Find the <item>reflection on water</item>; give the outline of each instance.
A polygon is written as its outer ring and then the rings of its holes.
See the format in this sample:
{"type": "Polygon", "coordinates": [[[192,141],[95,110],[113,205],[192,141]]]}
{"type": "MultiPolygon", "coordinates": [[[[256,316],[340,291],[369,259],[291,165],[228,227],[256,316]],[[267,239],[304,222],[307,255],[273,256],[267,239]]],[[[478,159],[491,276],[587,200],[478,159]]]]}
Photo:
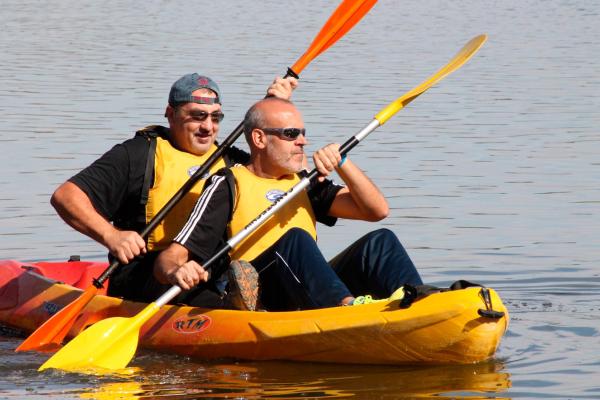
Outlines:
{"type": "MultiPolygon", "coordinates": [[[[208,368],[189,368],[187,377],[164,376],[158,371],[153,382],[144,383],[139,381],[122,383],[114,382],[102,385],[92,393],[81,394],[81,398],[108,399],[118,395],[125,399],[151,398],[155,397],[166,398],[216,398],[225,397],[232,398],[335,398],[339,397],[378,398],[389,396],[396,396],[430,398],[450,398],[458,393],[471,398],[484,397],[485,393],[500,393],[506,390],[510,385],[508,373],[497,372],[502,367],[493,363],[471,366],[402,368],[382,367],[366,368],[313,365],[305,365],[273,363],[262,363],[258,366],[245,364],[229,365],[215,365],[208,368]]],[[[145,370],[146,379],[154,374],[154,370],[145,370]]]]}
{"type": "Polygon", "coordinates": [[[488,398],[492,394],[498,399],[511,385],[510,376],[500,361],[471,365],[402,367],[337,365],[302,363],[267,362],[227,363],[196,363],[186,358],[145,353],[138,356],[132,376],[93,376],[68,373],[53,370],[38,374],[34,369],[44,357],[33,354],[13,354],[12,349],[18,342],[14,340],[4,339],[0,341],[0,374],[5,377],[0,385],[0,398],[21,396],[27,394],[28,398],[109,399],[155,399],[232,398],[323,398],[352,397],[364,399],[391,397],[448,398],[488,398]],[[53,386],[52,381],[60,381],[60,392],[53,386]]]}

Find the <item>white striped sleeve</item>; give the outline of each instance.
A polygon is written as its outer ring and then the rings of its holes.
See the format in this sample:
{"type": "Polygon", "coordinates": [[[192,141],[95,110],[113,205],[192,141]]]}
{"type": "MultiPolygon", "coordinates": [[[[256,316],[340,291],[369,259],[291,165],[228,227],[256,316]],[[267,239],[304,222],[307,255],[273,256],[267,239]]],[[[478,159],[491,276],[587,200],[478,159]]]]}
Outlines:
{"type": "Polygon", "coordinates": [[[210,183],[204,190],[198,200],[190,216],[182,229],[173,240],[176,242],[185,245],[196,227],[205,215],[207,207],[210,202],[212,197],[217,190],[221,183],[225,182],[226,178],[225,176],[217,175],[213,175],[210,179],[210,183]]]}

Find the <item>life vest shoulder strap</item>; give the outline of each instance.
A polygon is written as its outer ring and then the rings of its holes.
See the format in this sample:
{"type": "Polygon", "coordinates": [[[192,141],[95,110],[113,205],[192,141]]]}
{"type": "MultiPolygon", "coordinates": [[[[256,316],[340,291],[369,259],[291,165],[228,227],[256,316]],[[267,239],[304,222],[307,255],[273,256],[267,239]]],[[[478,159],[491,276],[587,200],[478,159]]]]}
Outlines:
{"type": "Polygon", "coordinates": [[[143,137],[147,140],[149,148],[148,149],[148,154],[145,167],[144,180],[140,197],[140,205],[146,205],[148,201],[150,188],[152,187],[154,179],[155,156],[157,143],[157,138],[159,137],[167,139],[168,132],[168,128],[158,125],[151,125],[136,131],[135,136],[139,136],[143,137]]]}
{"type": "Polygon", "coordinates": [[[135,136],[140,136],[144,137],[148,139],[154,139],[158,137],[161,137],[167,140],[169,129],[163,126],[159,125],[150,125],[136,131],[135,136]]]}

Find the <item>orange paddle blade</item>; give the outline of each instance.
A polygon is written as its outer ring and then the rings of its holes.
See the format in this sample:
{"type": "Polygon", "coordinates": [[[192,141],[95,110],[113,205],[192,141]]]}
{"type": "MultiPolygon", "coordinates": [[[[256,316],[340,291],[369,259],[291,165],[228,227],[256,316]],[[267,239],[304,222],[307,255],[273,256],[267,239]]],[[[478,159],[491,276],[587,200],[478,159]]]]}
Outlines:
{"type": "Polygon", "coordinates": [[[86,305],[90,302],[97,292],[98,289],[92,284],[75,300],[63,308],[44,323],[19,345],[15,350],[16,352],[33,350],[40,351],[54,351],[61,347],[62,342],[73,325],[77,317],[86,305]]]}
{"type": "Polygon", "coordinates": [[[296,74],[300,74],[303,69],[315,58],[338,40],[356,24],[373,6],[378,0],[344,0],[337,8],[317,35],[309,48],[296,62],[291,68],[296,74]]]}

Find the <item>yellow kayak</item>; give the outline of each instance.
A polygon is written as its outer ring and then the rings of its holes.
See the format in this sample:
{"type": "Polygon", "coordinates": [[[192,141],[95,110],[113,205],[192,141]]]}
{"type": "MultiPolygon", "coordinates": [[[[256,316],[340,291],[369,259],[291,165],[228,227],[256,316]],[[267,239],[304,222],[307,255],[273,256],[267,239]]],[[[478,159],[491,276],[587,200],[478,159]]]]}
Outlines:
{"type": "MultiPolygon", "coordinates": [[[[201,359],[229,358],[251,360],[286,360],[365,364],[443,363],[470,363],[482,361],[493,357],[507,328],[509,319],[508,312],[497,293],[492,288],[470,287],[465,289],[443,291],[418,298],[407,308],[400,308],[399,300],[362,305],[302,311],[278,312],[221,310],[184,306],[164,306],[142,327],[139,344],[143,348],[185,355],[201,359]]],[[[22,263],[12,260],[0,261],[0,323],[32,332],[52,315],[81,294],[81,289],[58,281],[65,281],[83,287],[90,284],[88,280],[106,267],[106,263],[89,262],[41,263],[22,263]]],[[[67,337],[73,337],[91,324],[109,317],[132,317],[147,305],[98,294],[85,308],[71,329],[67,337]]]]}

